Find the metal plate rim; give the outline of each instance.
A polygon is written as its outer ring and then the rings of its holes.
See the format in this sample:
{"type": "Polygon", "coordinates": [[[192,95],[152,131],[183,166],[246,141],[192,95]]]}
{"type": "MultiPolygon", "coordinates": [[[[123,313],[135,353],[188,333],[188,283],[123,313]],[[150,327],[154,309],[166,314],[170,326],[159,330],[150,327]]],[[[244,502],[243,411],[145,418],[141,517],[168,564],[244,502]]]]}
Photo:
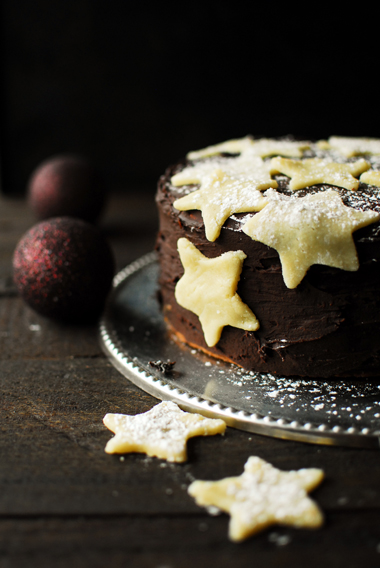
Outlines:
{"type": "Polygon", "coordinates": [[[192,412],[196,412],[209,417],[223,419],[229,426],[253,433],[289,440],[328,445],[375,448],[379,448],[380,442],[380,431],[365,428],[361,429],[352,426],[346,429],[338,425],[331,426],[325,423],[315,423],[272,418],[271,416],[252,413],[220,403],[216,403],[200,396],[195,396],[178,386],[174,386],[165,380],[163,376],[158,376],[144,368],[134,356],[121,348],[113,329],[112,320],[109,315],[109,309],[118,290],[128,279],[132,275],[151,264],[157,262],[157,254],[153,251],[136,260],[119,272],[114,278],[112,291],[99,327],[100,341],[102,350],[116,369],[135,385],[158,399],[174,401],[183,409],[192,412]]]}

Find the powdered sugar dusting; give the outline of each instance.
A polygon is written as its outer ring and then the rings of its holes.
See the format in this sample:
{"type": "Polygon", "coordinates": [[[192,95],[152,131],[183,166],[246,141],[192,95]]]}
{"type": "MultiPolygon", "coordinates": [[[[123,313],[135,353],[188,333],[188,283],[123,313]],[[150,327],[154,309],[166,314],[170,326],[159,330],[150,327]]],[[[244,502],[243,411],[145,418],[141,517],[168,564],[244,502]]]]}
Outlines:
{"type": "Polygon", "coordinates": [[[246,371],[232,365],[225,379],[236,393],[236,399],[245,397],[244,409],[249,410],[247,397],[249,396],[251,410],[270,416],[274,419],[282,417],[289,422],[297,420],[301,423],[310,421],[316,426],[321,423],[329,424],[332,429],[336,425],[343,430],[356,426],[360,430],[367,427],[368,431],[380,430],[380,387],[375,378],[373,382],[362,379],[338,381],[289,377],[280,377],[270,374],[264,374],[246,371]],[[360,416],[360,425],[357,423],[360,416]]]}

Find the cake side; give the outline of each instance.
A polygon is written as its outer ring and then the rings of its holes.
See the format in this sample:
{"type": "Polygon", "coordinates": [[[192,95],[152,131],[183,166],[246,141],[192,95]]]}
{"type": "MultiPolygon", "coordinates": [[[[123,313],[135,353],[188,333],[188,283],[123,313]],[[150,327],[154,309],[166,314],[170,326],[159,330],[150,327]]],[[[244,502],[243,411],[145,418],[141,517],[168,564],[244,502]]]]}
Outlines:
{"type": "MultiPolygon", "coordinates": [[[[248,236],[243,230],[245,219],[258,213],[232,214],[223,225],[219,235],[214,241],[207,240],[201,210],[180,211],[172,206],[179,196],[193,192],[199,186],[174,187],[171,182],[173,176],[194,162],[184,162],[168,169],[159,181],[157,200],[160,217],[160,228],[157,244],[161,272],[159,284],[165,318],[180,339],[213,355],[233,362],[249,370],[286,375],[317,377],[376,376],[380,374],[380,300],[379,296],[380,270],[379,223],[375,222],[354,232],[353,236],[359,261],[359,270],[349,271],[317,264],[311,266],[300,283],[292,290],[285,285],[279,255],[276,250],[248,236]],[[226,325],[218,342],[214,346],[207,345],[199,318],[195,313],[179,305],[175,298],[175,286],[185,272],[177,248],[179,238],[187,238],[206,258],[216,258],[229,251],[242,251],[246,254],[237,288],[238,295],[256,316],[261,325],[257,331],[247,331],[226,325]]],[[[380,202],[374,204],[373,193],[364,183],[353,199],[351,190],[339,189],[348,208],[361,203],[361,210],[376,209],[380,202]]],[[[276,191],[287,195],[289,191],[289,179],[284,176],[276,176],[278,185],[276,191]]],[[[303,191],[300,197],[320,189],[314,186],[303,191]]],[[[323,191],[338,188],[324,184],[323,191]]]]}

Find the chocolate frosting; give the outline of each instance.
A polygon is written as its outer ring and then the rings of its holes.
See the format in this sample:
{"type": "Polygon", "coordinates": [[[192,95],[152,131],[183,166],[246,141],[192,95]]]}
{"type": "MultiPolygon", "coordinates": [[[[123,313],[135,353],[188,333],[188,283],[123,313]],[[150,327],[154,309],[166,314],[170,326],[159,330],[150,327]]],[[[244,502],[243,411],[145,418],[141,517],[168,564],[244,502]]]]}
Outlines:
{"type": "MultiPolygon", "coordinates": [[[[380,375],[380,223],[375,223],[355,232],[354,237],[360,264],[359,271],[351,272],[314,264],[296,289],[288,289],[284,284],[279,256],[275,250],[248,237],[241,229],[241,220],[246,214],[234,215],[225,223],[217,240],[211,243],[206,239],[202,217],[199,211],[180,212],[171,206],[180,193],[170,183],[171,177],[189,163],[183,162],[168,169],[159,181],[156,199],[160,217],[160,228],[156,243],[160,265],[159,287],[165,317],[170,327],[182,340],[213,355],[233,362],[248,370],[277,374],[327,378],[332,377],[363,377],[380,375]],[[254,333],[226,326],[217,345],[211,348],[206,345],[198,316],[177,304],[174,295],[175,285],[184,272],[177,250],[177,240],[185,236],[207,257],[212,258],[228,251],[243,250],[246,255],[237,292],[258,318],[261,327],[254,333]]],[[[341,195],[347,205],[380,211],[380,203],[374,199],[368,187],[361,183],[360,192],[351,192],[334,187],[341,195]]],[[[287,179],[279,175],[279,191],[287,192],[287,179]]]]}

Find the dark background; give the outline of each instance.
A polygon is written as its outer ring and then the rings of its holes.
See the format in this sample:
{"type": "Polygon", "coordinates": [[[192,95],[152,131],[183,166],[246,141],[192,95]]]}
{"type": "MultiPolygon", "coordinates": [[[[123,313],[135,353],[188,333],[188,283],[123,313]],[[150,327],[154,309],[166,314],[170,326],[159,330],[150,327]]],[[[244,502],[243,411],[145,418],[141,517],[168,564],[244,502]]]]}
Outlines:
{"type": "Polygon", "coordinates": [[[246,134],[273,136],[291,134],[321,139],[332,134],[380,137],[378,70],[378,20],[357,6],[348,13],[321,4],[293,7],[288,4],[219,2],[179,3],[173,7],[167,3],[129,2],[125,0],[2,0],[1,135],[2,187],[5,193],[23,192],[31,172],[41,160],[60,152],[78,152],[90,158],[101,168],[112,190],[154,192],[157,178],[169,164],[184,156],[187,151],[246,134]]]}

